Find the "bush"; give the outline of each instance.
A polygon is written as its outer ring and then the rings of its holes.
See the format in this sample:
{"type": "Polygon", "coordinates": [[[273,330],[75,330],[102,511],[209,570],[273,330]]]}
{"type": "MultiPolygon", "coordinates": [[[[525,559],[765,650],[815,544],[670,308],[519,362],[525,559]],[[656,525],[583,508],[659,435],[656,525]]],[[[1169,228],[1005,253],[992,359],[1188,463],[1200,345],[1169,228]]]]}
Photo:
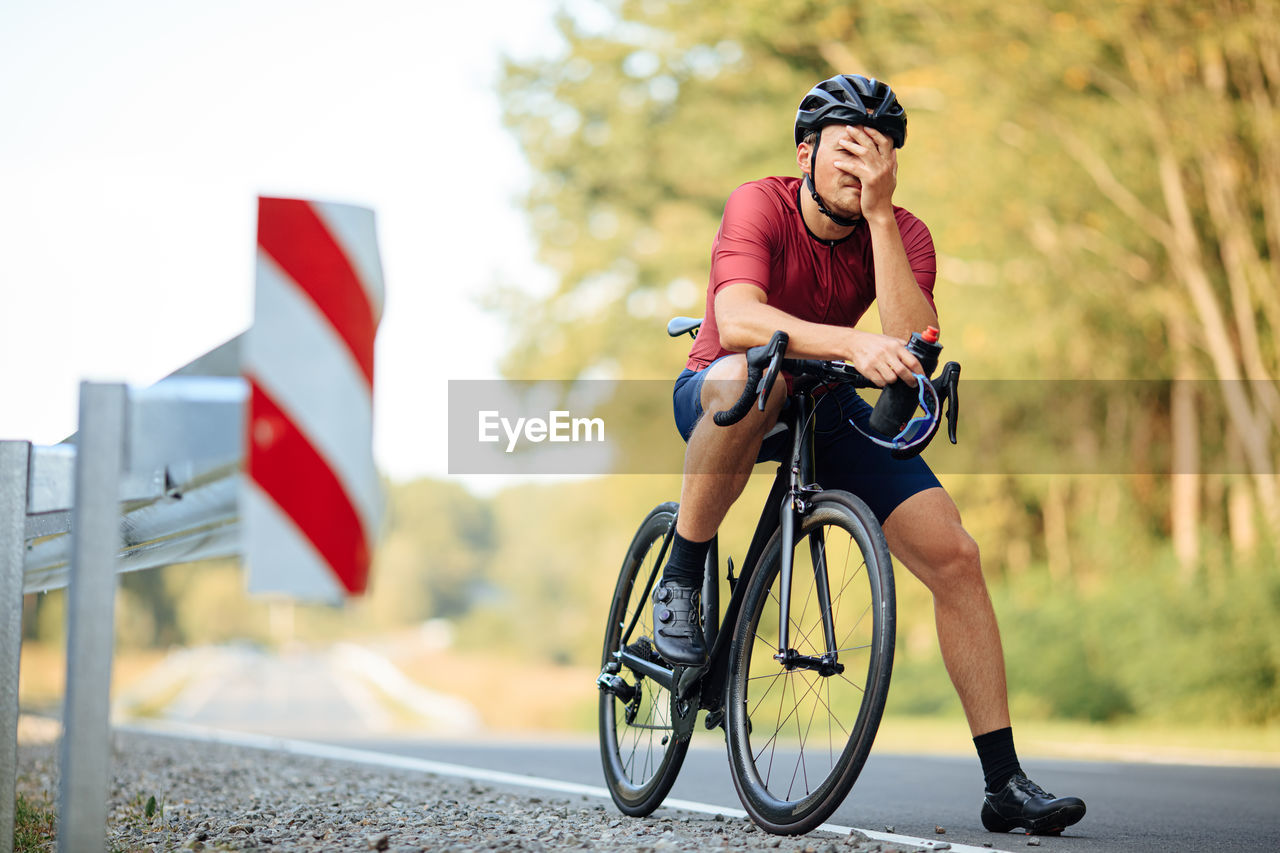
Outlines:
{"type": "Polygon", "coordinates": [[[1004,636],[1011,695],[1020,710],[1037,709],[1047,716],[1103,721],[1130,715],[1152,720],[1260,725],[1280,719],[1280,629],[1274,616],[1280,601],[1280,577],[1261,569],[1243,568],[1184,584],[1166,561],[1113,577],[1090,593],[1050,583],[1046,575],[1021,579],[1016,590],[1004,585],[993,590],[1004,636]]]}

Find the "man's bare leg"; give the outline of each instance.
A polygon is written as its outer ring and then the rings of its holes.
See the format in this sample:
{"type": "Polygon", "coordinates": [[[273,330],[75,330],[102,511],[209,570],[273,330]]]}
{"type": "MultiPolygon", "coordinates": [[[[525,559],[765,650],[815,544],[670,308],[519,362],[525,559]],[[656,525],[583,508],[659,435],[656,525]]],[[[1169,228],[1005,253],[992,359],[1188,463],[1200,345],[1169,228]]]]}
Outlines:
{"type": "Polygon", "coordinates": [[[763,413],[753,406],[743,420],[730,427],[719,427],[712,422],[714,413],[730,408],[740,396],[747,374],[745,356],[737,355],[722,359],[710,367],[701,389],[701,403],[705,413],[690,437],[687,448],[676,532],[688,540],[699,542],[709,540],[716,532],[732,504],[740,495],[748,481],[765,434],[774,426],[785,399],[785,383],[779,378],[763,413]]]}
{"type": "Polygon", "coordinates": [[[892,553],[914,573],[933,594],[937,632],[944,662],[963,706],[973,736],[1010,726],[1003,652],[996,618],[983,576],[977,544],[963,528],[957,508],[945,490],[936,488],[920,492],[903,502],[889,517],[883,527],[892,553]]]}
{"type": "Polygon", "coordinates": [[[883,527],[891,550],[930,590],[934,596],[935,620],[944,662],[964,708],[985,777],[986,792],[980,818],[987,830],[1003,832],[1018,828],[1035,833],[1055,834],[1080,820],[1086,812],[1085,802],[1076,797],[1055,797],[1027,779],[1018,760],[1010,724],[1003,653],[998,626],[983,576],[977,545],[964,529],[953,501],[942,488],[933,488],[912,496],[895,509],[883,527]]]}
{"type": "Polygon", "coordinates": [[[699,665],[705,661],[706,649],[701,617],[700,596],[705,578],[705,560],[710,542],[731,505],[746,485],[765,434],[774,424],[785,399],[784,383],[776,383],[763,413],[753,406],[743,420],[727,428],[714,424],[713,414],[732,407],[742,393],[746,372],[745,356],[737,355],[720,360],[710,367],[701,388],[701,403],[705,414],[692,432],[687,450],[678,522],[662,577],[654,592],[654,643],[660,655],[672,664],[699,665]]]}

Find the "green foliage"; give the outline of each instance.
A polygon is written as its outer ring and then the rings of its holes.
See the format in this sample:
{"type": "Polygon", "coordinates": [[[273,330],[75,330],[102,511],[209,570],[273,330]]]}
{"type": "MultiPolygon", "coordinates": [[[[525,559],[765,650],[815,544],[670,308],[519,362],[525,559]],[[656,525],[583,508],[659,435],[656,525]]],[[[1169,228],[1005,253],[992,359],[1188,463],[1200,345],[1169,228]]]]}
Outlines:
{"type": "Polygon", "coordinates": [[[30,799],[20,792],[16,796],[14,819],[14,831],[13,848],[16,853],[36,853],[51,849],[56,839],[56,813],[46,791],[38,801],[30,799]]]}
{"type": "Polygon", "coordinates": [[[269,639],[269,607],[264,601],[251,599],[246,595],[243,569],[234,561],[212,561],[162,569],[168,593],[175,601],[179,642],[191,645],[223,643],[238,640],[264,642],[269,639]]]}
{"type": "Polygon", "coordinates": [[[476,603],[475,613],[462,621],[458,639],[461,645],[504,646],[517,654],[560,663],[598,664],[606,610],[626,543],[646,511],[665,497],[676,478],[623,477],[554,485],[525,485],[503,491],[492,500],[499,544],[492,558],[489,594],[476,603]]]}
{"type": "Polygon", "coordinates": [[[179,637],[179,627],[173,598],[168,594],[165,577],[162,573],[150,571],[128,573],[119,577],[119,593],[117,601],[118,640],[125,646],[166,645],[174,643],[179,637]]]}
{"type": "MultiPolygon", "coordinates": [[[[1029,571],[1014,583],[995,583],[992,592],[1003,635],[1011,702],[1015,719],[1074,719],[1093,722],[1114,722],[1129,719],[1167,723],[1206,723],[1243,726],[1272,725],[1280,716],[1280,627],[1273,616],[1280,605],[1280,579],[1267,570],[1272,558],[1266,553],[1236,567],[1226,578],[1184,584],[1175,580],[1172,555],[1166,549],[1148,561],[1113,567],[1114,575],[1090,591],[1052,579],[1042,565],[1029,571]]],[[[919,607],[914,607],[909,582],[899,573],[899,587],[907,585],[906,601],[900,600],[899,644],[888,708],[890,713],[960,715],[961,709],[934,643],[912,643],[912,636],[931,638],[919,607]]]]}
{"type": "Polygon", "coordinates": [[[996,599],[1005,634],[1018,639],[1006,645],[1011,692],[1024,711],[1045,715],[1107,721],[1133,713],[1143,719],[1166,721],[1207,721],[1232,724],[1264,724],[1280,717],[1280,630],[1273,616],[1280,601],[1280,578],[1260,569],[1269,563],[1265,557],[1211,582],[1179,583],[1172,571],[1172,555],[1165,553],[1153,564],[1117,568],[1118,575],[1091,592],[1062,588],[1041,575],[1000,591],[996,599]]]}
{"type": "Polygon", "coordinates": [[[67,597],[65,590],[56,590],[49,593],[36,596],[31,621],[35,626],[34,639],[53,645],[63,645],[66,639],[65,618],[67,597]]]}
{"type": "Polygon", "coordinates": [[[493,512],[487,503],[471,495],[460,485],[423,480],[396,487],[388,506],[386,528],[375,557],[368,596],[357,605],[372,623],[408,624],[436,617],[455,617],[465,612],[488,583],[487,569],[496,545],[493,512]]]}
{"type": "MultiPolygon", "coordinates": [[[[1141,524],[1142,510],[1124,498],[1131,485],[1110,478],[954,477],[973,498],[965,508],[966,525],[984,545],[988,563],[1006,567],[991,576],[992,595],[1002,624],[1011,696],[1016,718],[1125,719],[1246,725],[1274,724],[1280,718],[1280,588],[1274,544],[1243,558],[1224,541],[1210,538],[1205,552],[1214,569],[1185,579],[1177,572],[1169,544],[1151,535],[1119,535],[1141,524]],[[1049,562],[1061,558],[1043,546],[1038,515],[1026,510],[1056,489],[1066,501],[1080,491],[1092,501],[1069,525],[1070,571],[1049,562]]],[[[446,482],[421,480],[391,488],[389,541],[402,537],[400,558],[379,557],[378,568],[370,596],[341,609],[297,606],[294,621],[295,637],[320,640],[390,631],[442,615],[452,621],[459,649],[506,655],[510,659],[597,666],[607,609],[622,555],[638,522],[654,504],[678,497],[680,477],[643,475],[521,486],[482,500],[446,482]],[[455,598],[424,597],[402,605],[389,600],[417,589],[455,590],[455,598]],[[436,555],[469,555],[444,567],[444,577],[434,578],[436,555]],[[437,600],[452,601],[448,613],[433,609],[437,600]]],[[[246,598],[242,570],[225,563],[164,569],[164,587],[180,639],[189,644],[243,640],[272,641],[272,605],[246,598]]],[[[960,708],[937,649],[931,599],[926,589],[900,566],[897,575],[899,633],[889,712],[959,716],[960,708]]],[[[727,556],[740,564],[776,466],[762,465],[723,525],[720,539],[722,598],[729,594],[722,575],[727,556]]],[[[146,818],[146,798],[140,795],[134,811],[146,818]]]]}
{"type": "MultiPolygon", "coordinates": [[[[599,0],[591,27],[565,13],[563,54],[509,66],[501,87],[507,118],[537,175],[526,202],[544,261],[560,276],[557,290],[544,300],[499,295],[515,335],[505,368],[512,377],[674,377],[687,352],[658,331],[670,314],[702,312],[710,247],[724,199],[739,183],[769,174],[797,174],[790,135],[795,106],[810,84],[833,73],[859,71],[891,81],[910,114],[895,200],[928,222],[939,251],[938,303],[948,356],[963,362],[969,383],[961,447],[931,450],[943,469],[1004,473],[943,476],[979,542],[1003,617],[1015,703],[1026,713],[1100,720],[1125,717],[1252,722],[1276,719],[1276,571],[1257,529],[1279,530],[1273,475],[1243,476],[1277,468],[1276,374],[1280,374],[1280,311],[1274,293],[1280,247],[1280,133],[1275,92],[1280,90],[1280,10],[1275,3],[1054,0],[1046,3],[916,0],[857,5],[827,0],[599,0]],[[1173,377],[1256,377],[1232,409],[1218,384],[1193,389],[1191,416],[1175,417],[1168,378],[1173,377]],[[973,384],[972,378],[1157,379],[1154,383],[1062,387],[973,384]],[[1189,502],[1166,472],[1181,440],[1195,449],[1177,470],[1202,471],[1189,502]],[[1027,476],[1077,467],[1128,476],[1027,476]],[[1244,465],[1250,423],[1262,437],[1244,465]]],[[[903,710],[953,711],[957,708],[932,637],[929,602],[902,572],[900,657],[891,700],[903,710]]],[[[548,529],[522,539],[556,581],[525,579],[509,589],[512,601],[537,601],[572,577],[559,535],[548,529]]],[[[593,485],[612,514],[587,516],[612,529],[618,554],[640,512],[620,485],[593,485]]],[[[656,416],[616,399],[610,420],[641,436],[656,416]]],[[[727,522],[722,539],[736,542],[753,519],[727,522]]],[[[560,488],[509,498],[549,505],[560,488]]]]}
{"type": "MultiPolygon", "coordinates": [[[[939,250],[938,302],[947,357],[963,362],[967,383],[960,447],[932,449],[944,479],[980,545],[1004,632],[1012,699],[1020,716],[1258,723],[1280,720],[1280,591],[1266,486],[1275,476],[1248,476],[1278,462],[1274,379],[1280,372],[1280,300],[1274,299],[1280,243],[1279,25],[1276,1],[1052,0],[1031,5],[989,0],[897,0],[869,5],[811,0],[598,0],[593,18],[562,15],[563,54],[507,66],[501,86],[506,118],[536,174],[526,205],[542,259],[558,276],[546,299],[505,291],[493,295],[514,337],[503,368],[510,377],[672,379],[684,362],[688,341],[669,341],[660,331],[669,315],[702,313],[710,250],[724,200],[737,184],[769,174],[797,174],[790,127],[798,99],[816,80],[855,70],[891,81],[911,117],[895,200],[928,222],[939,250]],[[1195,504],[1177,507],[1175,478],[1151,473],[1066,477],[1026,473],[1066,469],[1166,471],[1180,435],[1195,449],[1195,504]],[[1055,405],[1041,384],[985,386],[974,378],[1094,379],[1150,378],[1152,384],[1092,386],[1055,405]],[[1191,418],[1176,423],[1167,379],[1176,375],[1212,379],[1194,391],[1191,418]],[[1253,376],[1241,413],[1223,405],[1218,378],[1253,376]],[[1247,421],[1263,437],[1246,460],[1247,421]]],[[[298,634],[324,638],[448,617],[461,644],[546,660],[594,664],[619,560],[637,522],[652,505],[678,496],[678,477],[623,476],[589,481],[521,486],[482,500],[455,485],[425,480],[395,487],[369,596],[343,609],[300,608],[298,634]]],[[[239,571],[229,567],[124,583],[122,642],[267,638],[267,605],[245,603],[239,571]]],[[[928,593],[899,571],[899,651],[889,709],[901,712],[959,712],[938,653],[928,593]]],[[[667,412],[619,395],[604,411],[640,447],[682,449],[667,412]]],[[[756,477],[722,528],[722,556],[743,554],[770,476],[756,477]]],[[[61,596],[46,596],[34,623],[42,634],[60,622],[61,596]]]]}

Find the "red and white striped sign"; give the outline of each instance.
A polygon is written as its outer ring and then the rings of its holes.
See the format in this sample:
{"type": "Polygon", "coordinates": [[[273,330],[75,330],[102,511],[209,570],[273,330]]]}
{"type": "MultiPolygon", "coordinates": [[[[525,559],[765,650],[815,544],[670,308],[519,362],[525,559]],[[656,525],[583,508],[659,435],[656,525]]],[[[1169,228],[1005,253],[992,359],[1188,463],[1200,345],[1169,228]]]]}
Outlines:
{"type": "Polygon", "coordinates": [[[382,498],[372,454],[372,406],[374,337],[382,312],[384,288],[373,211],[352,206],[275,198],[259,198],[254,324],[247,337],[241,364],[249,385],[248,436],[241,508],[250,593],[277,592],[308,599],[334,602],[365,591],[382,498]]]}

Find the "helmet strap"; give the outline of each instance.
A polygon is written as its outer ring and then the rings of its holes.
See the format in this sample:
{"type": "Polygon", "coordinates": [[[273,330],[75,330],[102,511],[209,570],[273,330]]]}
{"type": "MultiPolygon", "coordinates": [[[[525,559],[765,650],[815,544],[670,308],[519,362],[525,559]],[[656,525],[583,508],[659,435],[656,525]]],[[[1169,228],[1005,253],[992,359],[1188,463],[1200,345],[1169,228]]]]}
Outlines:
{"type": "Polygon", "coordinates": [[[811,154],[810,170],[805,176],[805,183],[820,212],[841,227],[851,227],[857,224],[860,220],[843,217],[829,211],[816,189],[813,175],[816,168],[816,154],[821,141],[822,127],[817,130],[817,137],[814,142],[811,154]]]}

